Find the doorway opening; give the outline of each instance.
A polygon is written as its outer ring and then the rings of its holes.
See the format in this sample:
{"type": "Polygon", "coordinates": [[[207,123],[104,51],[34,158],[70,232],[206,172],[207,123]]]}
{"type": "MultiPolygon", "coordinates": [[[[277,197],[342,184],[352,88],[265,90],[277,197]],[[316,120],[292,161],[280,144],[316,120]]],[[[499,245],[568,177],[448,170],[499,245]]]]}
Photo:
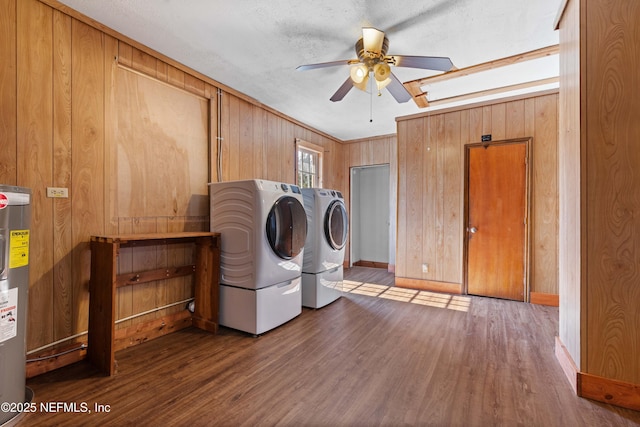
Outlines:
{"type": "Polygon", "coordinates": [[[350,266],[362,266],[388,269],[389,263],[393,262],[391,254],[395,255],[395,248],[391,248],[390,229],[390,169],[389,164],[370,166],[352,167],[350,174],[350,208],[350,266]]]}

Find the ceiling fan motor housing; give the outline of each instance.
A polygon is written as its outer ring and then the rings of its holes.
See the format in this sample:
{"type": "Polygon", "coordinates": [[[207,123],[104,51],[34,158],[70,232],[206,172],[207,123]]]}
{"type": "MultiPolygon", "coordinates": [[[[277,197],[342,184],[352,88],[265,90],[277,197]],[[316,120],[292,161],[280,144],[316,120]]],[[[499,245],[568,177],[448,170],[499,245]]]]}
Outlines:
{"type": "Polygon", "coordinates": [[[382,46],[380,52],[366,51],[364,45],[364,41],[362,37],[356,42],[355,47],[356,52],[359,60],[366,64],[369,62],[373,65],[383,60],[388,50],[389,44],[388,38],[385,36],[383,40],[382,46]]]}

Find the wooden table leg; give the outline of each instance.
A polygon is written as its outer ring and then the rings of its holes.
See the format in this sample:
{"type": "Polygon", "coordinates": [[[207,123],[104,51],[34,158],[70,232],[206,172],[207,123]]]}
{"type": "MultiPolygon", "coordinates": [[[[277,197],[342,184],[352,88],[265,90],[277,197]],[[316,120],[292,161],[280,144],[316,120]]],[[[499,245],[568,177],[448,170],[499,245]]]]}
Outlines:
{"type": "Polygon", "coordinates": [[[103,372],[109,375],[113,375],[115,370],[115,360],[113,344],[115,329],[116,299],[116,275],[118,248],[118,244],[95,241],[91,241],[91,274],[89,286],[90,299],[89,306],[88,343],[87,356],[90,361],[103,372]]]}
{"type": "Polygon", "coordinates": [[[220,242],[218,237],[213,237],[209,238],[200,238],[196,239],[196,264],[194,296],[195,300],[195,309],[192,321],[194,326],[213,333],[217,333],[218,323],[219,291],[219,274],[220,242]]]}

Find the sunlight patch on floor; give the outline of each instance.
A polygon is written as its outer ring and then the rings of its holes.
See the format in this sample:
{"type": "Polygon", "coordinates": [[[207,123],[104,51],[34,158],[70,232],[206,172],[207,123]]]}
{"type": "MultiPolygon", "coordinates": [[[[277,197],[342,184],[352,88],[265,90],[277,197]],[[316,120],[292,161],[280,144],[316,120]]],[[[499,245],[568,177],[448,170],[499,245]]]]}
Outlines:
{"type": "Polygon", "coordinates": [[[444,294],[440,293],[387,286],[363,282],[358,282],[350,280],[343,280],[343,292],[388,299],[402,302],[406,302],[438,308],[467,312],[471,304],[471,299],[465,296],[444,294]]]}
{"type": "Polygon", "coordinates": [[[401,288],[389,287],[384,293],[379,296],[382,298],[391,299],[396,301],[409,302],[414,298],[418,291],[417,290],[405,289],[401,288]]]}
{"type": "Polygon", "coordinates": [[[349,292],[362,284],[362,282],[357,282],[349,280],[343,280],[343,286],[342,288],[344,292],[349,292]]]}
{"type": "Polygon", "coordinates": [[[353,293],[371,296],[378,296],[386,290],[388,289],[388,286],[379,285],[367,283],[362,283],[361,285],[350,291],[353,293]]]}

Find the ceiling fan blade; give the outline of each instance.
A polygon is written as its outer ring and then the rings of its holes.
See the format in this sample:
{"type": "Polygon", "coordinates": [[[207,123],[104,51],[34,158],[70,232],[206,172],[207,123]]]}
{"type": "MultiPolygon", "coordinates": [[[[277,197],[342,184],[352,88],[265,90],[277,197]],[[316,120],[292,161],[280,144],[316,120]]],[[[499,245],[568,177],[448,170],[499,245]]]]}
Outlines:
{"type": "Polygon", "coordinates": [[[385,27],[385,30],[388,35],[391,35],[413,27],[417,25],[426,25],[428,21],[435,19],[438,20],[444,13],[453,8],[460,7],[459,2],[453,1],[441,0],[435,4],[427,7],[420,12],[412,14],[406,18],[389,26],[385,27]]]}
{"type": "Polygon", "coordinates": [[[358,62],[358,60],[340,60],[336,61],[321,63],[301,65],[296,68],[296,70],[301,71],[316,69],[324,68],[343,65],[348,65],[355,62],[358,62]]]}
{"type": "Polygon", "coordinates": [[[390,73],[389,77],[392,81],[387,85],[387,89],[395,99],[399,103],[404,103],[412,99],[412,96],[407,90],[397,77],[392,73],[390,73]]]}
{"type": "Polygon", "coordinates": [[[400,67],[404,67],[444,71],[444,72],[453,70],[455,68],[449,57],[414,56],[391,55],[395,66],[400,67]]]}
{"type": "Polygon", "coordinates": [[[372,52],[379,56],[382,50],[384,41],[385,33],[375,28],[369,27],[365,27],[362,29],[363,37],[363,44],[365,52],[372,52]]]}
{"type": "Polygon", "coordinates": [[[330,99],[332,102],[341,101],[344,97],[351,89],[353,86],[352,80],[349,76],[347,79],[333,95],[330,99]]]}

